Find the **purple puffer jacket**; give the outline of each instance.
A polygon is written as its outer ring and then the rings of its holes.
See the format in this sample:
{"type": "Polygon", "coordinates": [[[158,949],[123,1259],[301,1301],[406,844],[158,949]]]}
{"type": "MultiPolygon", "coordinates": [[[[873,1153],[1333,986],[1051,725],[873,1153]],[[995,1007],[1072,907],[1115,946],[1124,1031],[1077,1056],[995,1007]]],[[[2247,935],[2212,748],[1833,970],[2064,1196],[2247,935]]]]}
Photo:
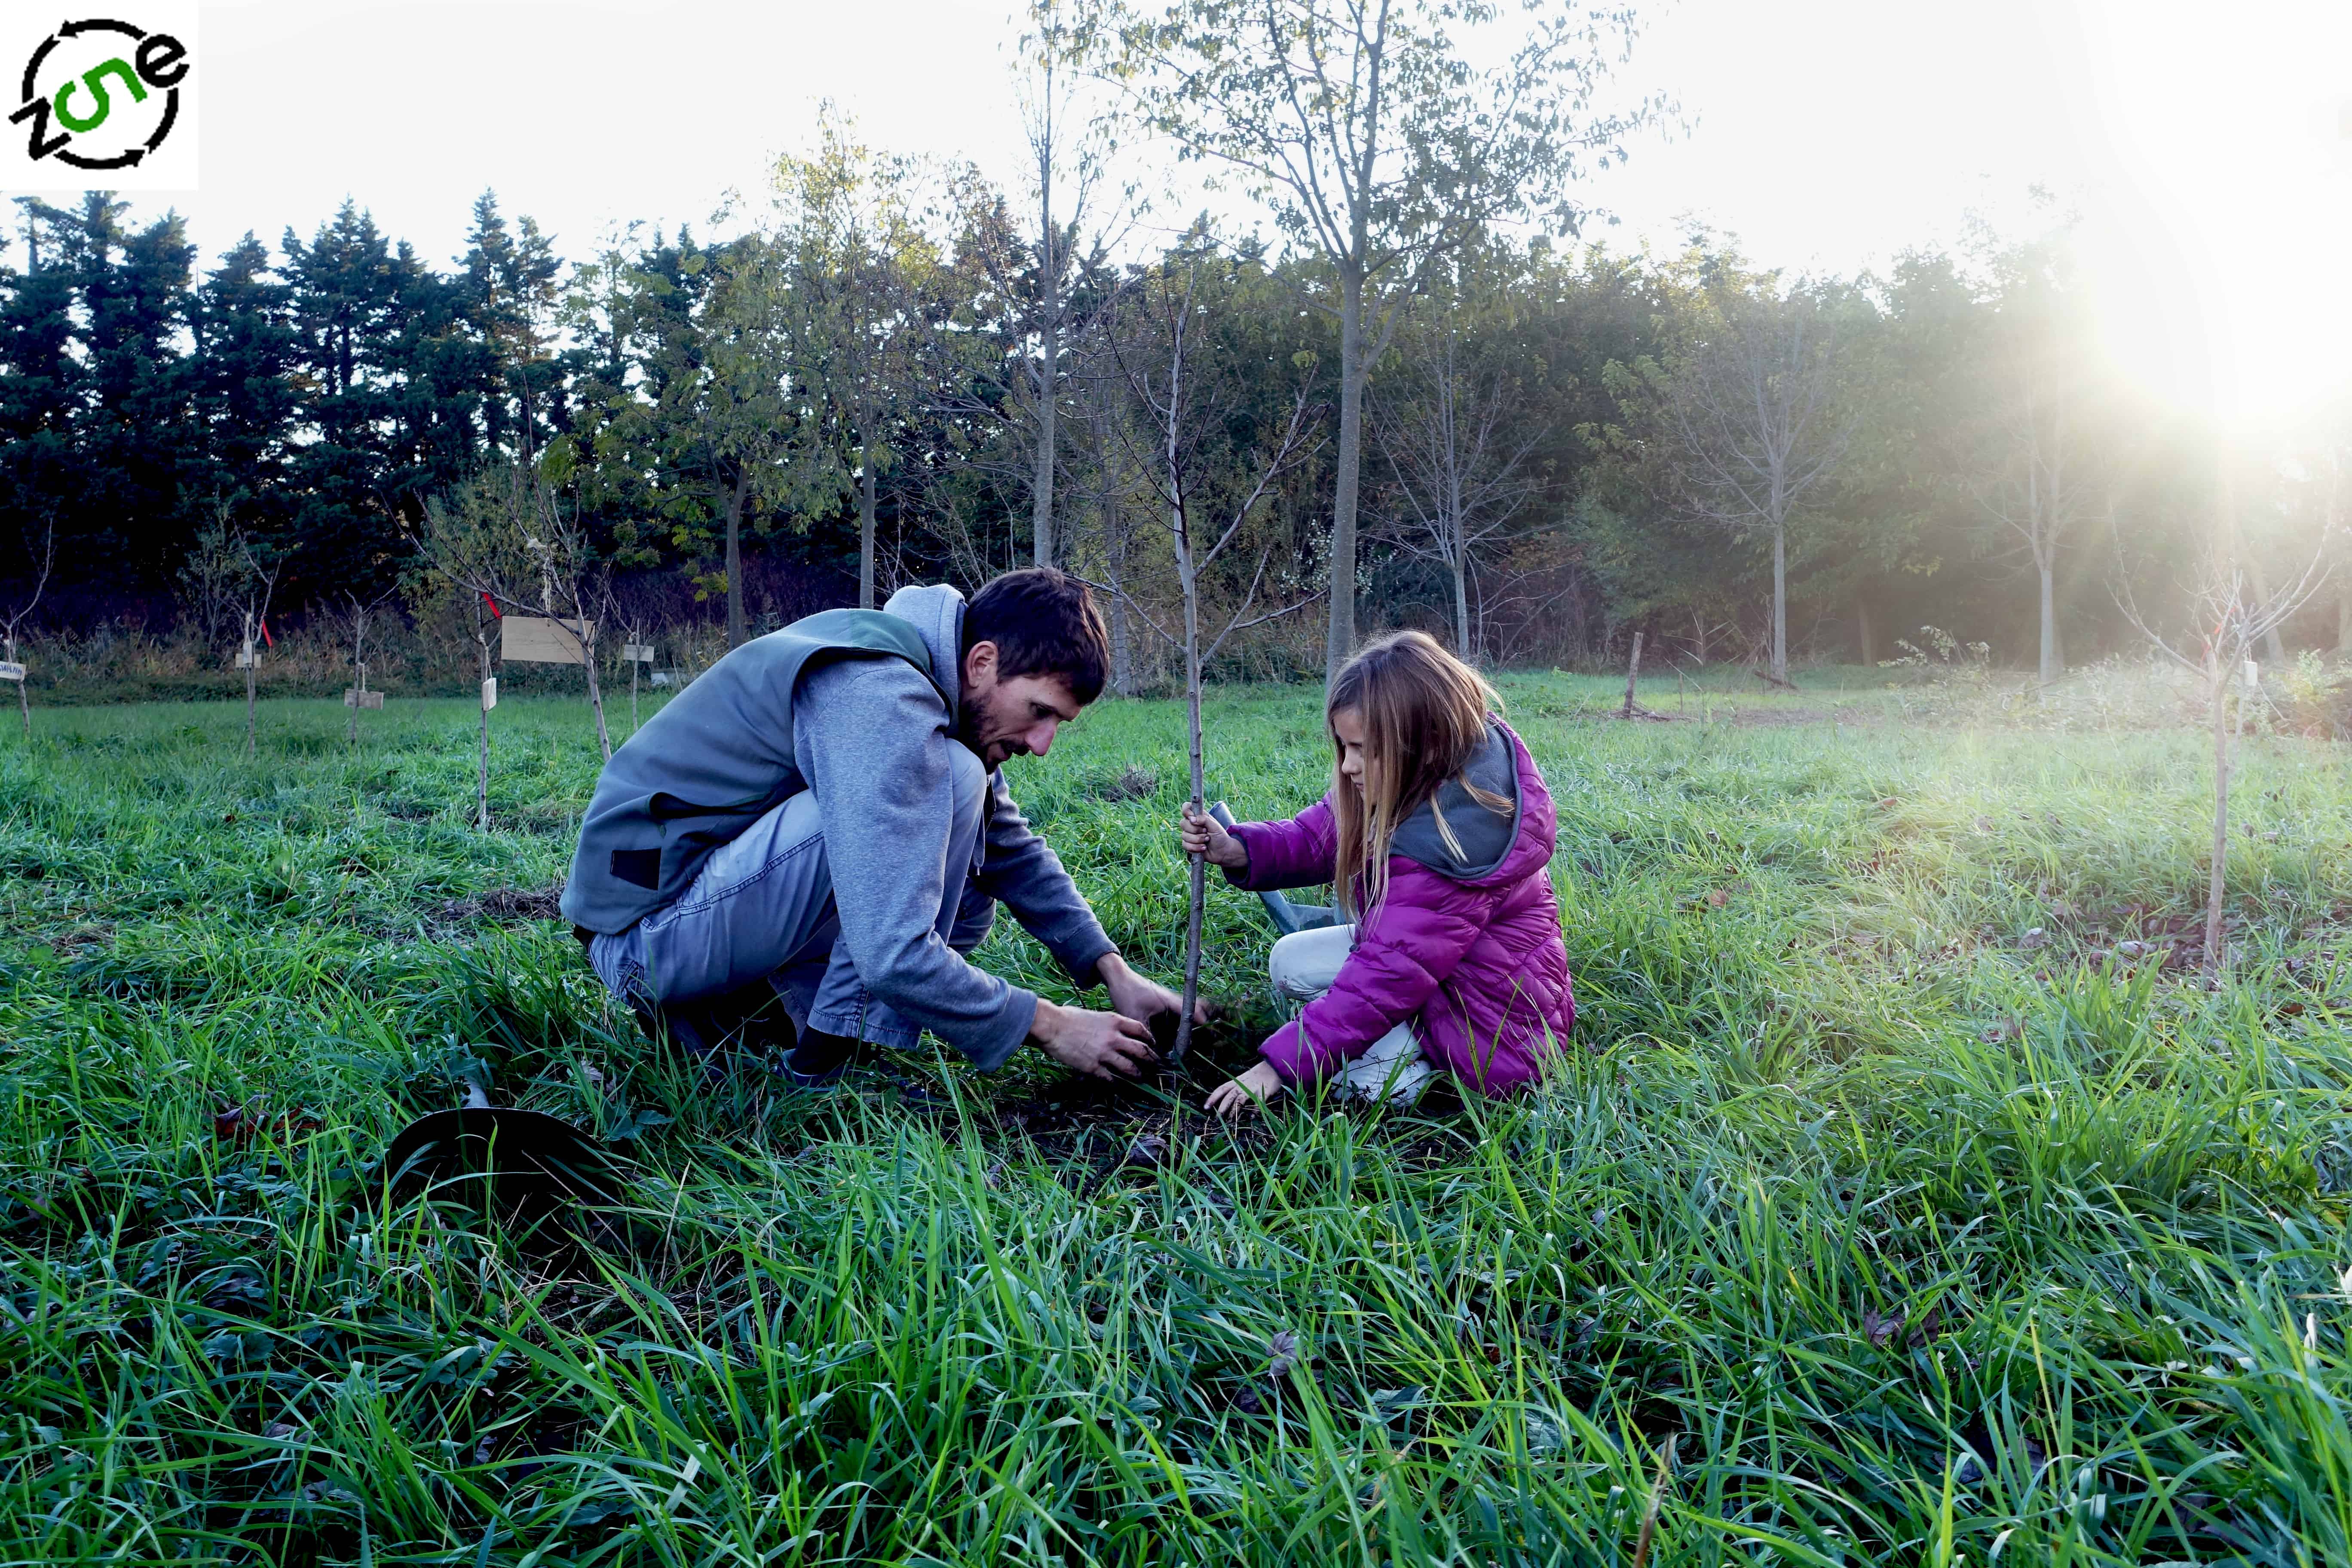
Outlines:
{"type": "MultiPolygon", "coordinates": [[[[1499,1097],[1535,1082],[1565,1043],[1574,1018],[1570,973],[1548,867],[1556,841],[1556,810],[1533,760],[1514,732],[1495,720],[1516,763],[1520,804],[1516,830],[1490,870],[1459,879],[1402,854],[1391,855],[1386,899],[1359,928],[1357,943],[1330,990],[1261,1045],[1260,1053],[1290,1085],[1313,1083],[1360,1054],[1398,1022],[1414,1017],[1426,1058],[1450,1069],[1464,1084],[1499,1097]]],[[[1234,831],[1249,854],[1248,869],[1228,879],[1252,890],[1320,885],[1334,877],[1334,819],[1328,797],[1288,822],[1242,823],[1234,831]]]]}

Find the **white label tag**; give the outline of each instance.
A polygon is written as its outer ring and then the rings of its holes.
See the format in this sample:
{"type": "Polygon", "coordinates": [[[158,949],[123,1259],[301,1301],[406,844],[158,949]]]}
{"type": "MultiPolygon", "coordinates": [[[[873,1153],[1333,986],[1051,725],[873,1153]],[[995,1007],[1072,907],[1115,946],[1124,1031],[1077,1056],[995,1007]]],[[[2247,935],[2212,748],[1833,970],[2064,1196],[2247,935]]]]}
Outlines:
{"type": "Polygon", "coordinates": [[[384,694],[380,691],[366,691],[359,694],[359,708],[365,710],[380,710],[383,707],[384,694]]]}
{"type": "Polygon", "coordinates": [[[481,685],[481,706],[484,710],[493,710],[498,703],[497,678],[493,677],[484,679],[481,685]]]}
{"type": "Polygon", "coordinates": [[[234,667],[241,669],[257,668],[254,651],[248,645],[236,655],[234,667]]]}
{"type": "Polygon", "coordinates": [[[350,709],[358,707],[356,689],[346,688],[343,693],[343,705],[350,709]]]}
{"type": "Polygon", "coordinates": [[[624,662],[641,663],[652,663],[655,658],[655,649],[649,645],[625,644],[621,651],[621,658],[624,662]]]}
{"type": "Polygon", "coordinates": [[[26,679],[26,666],[21,663],[10,661],[0,661],[0,680],[22,682],[26,679]]]}
{"type": "Polygon", "coordinates": [[[510,614],[500,621],[500,657],[508,661],[584,665],[587,641],[593,632],[593,624],[510,614]]]}
{"type": "Polygon", "coordinates": [[[2250,658],[2244,661],[2242,668],[2242,676],[2244,683],[2249,689],[2259,689],[2261,681],[2260,667],[2257,661],[2250,658]]]}

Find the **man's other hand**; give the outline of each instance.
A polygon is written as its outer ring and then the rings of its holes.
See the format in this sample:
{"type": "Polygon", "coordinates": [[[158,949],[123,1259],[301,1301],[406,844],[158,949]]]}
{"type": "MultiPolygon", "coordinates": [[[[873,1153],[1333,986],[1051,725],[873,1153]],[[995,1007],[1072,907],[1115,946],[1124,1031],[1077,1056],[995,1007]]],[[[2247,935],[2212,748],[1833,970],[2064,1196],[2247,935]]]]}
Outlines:
{"type": "Polygon", "coordinates": [[[1040,998],[1030,1033],[1048,1057],[1078,1073],[1114,1082],[1120,1076],[1131,1078],[1157,1058],[1149,1028],[1140,1021],[1118,1014],[1062,1006],[1040,998]]]}
{"type": "MultiPolygon", "coordinates": [[[[1175,1015],[1181,1012],[1181,998],[1175,992],[1133,971],[1118,953],[1105,954],[1097,965],[1114,1013],[1147,1025],[1160,1014],[1175,1015]]],[[[1194,1023],[1205,1025],[1211,1015],[1206,998],[1196,998],[1194,1023]]]]}

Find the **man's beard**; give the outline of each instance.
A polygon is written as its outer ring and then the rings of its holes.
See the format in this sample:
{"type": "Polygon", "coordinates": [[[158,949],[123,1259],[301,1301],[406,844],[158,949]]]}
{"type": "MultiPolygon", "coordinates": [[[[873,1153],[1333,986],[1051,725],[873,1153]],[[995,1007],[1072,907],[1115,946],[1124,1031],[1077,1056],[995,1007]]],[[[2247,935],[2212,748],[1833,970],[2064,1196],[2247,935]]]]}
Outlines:
{"type": "Polygon", "coordinates": [[[999,763],[989,757],[983,733],[986,711],[967,696],[959,696],[957,738],[992,770],[999,763]]]}

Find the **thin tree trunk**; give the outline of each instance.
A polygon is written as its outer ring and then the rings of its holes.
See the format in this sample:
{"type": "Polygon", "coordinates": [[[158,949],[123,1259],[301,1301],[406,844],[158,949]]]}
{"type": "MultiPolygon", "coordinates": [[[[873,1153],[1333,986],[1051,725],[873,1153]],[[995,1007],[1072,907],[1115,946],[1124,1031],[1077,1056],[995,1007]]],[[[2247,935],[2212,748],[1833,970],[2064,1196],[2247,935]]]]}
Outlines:
{"type": "Polygon", "coordinates": [[[1340,402],[1329,572],[1330,606],[1327,644],[1327,682],[1335,679],[1343,663],[1353,654],[1357,639],[1355,612],[1357,557],[1357,516],[1361,447],[1363,374],[1362,309],[1365,282],[1357,268],[1343,268],[1340,331],[1340,402]]]}
{"type": "Polygon", "coordinates": [[[1114,691],[1122,698],[1131,698],[1135,693],[1132,647],[1132,631],[1124,589],[1127,547],[1121,511],[1115,494],[1105,501],[1105,517],[1111,588],[1110,623],[1112,663],[1111,678],[1114,691]]]}
{"type": "Polygon", "coordinates": [[[1877,663],[1874,632],[1866,590],[1857,595],[1856,605],[1857,638],[1862,663],[1866,668],[1875,668],[1877,663]]]}
{"type": "Polygon", "coordinates": [[[1707,664],[1710,648],[1709,626],[1705,614],[1694,608],[1693,615],[1696,637],[1696,658],[1697,665],[1703,669],[1707,664]]]}
{"type": "MultiPolygon", "coordinates": [[[[28,743],[32,738],[29,719],[29,700],[28,696],[29,678],[29,674],[16,682],[20,700],[20,713],[25,739],[28,743]]],[[[5,660],[11,663],[17,662],[17,640],[12,636],[5,640],[5,660]]]]}
{"type": "Polygon", "coordinates": [[[246,692],[248,723],[248,739],[247,756],[250,761],[256,754],[256,679],[258,656],[253,640],[253,618],[248,611],[245,620],[245,635],[243,646],[246,658],[246,692]]]}
{"type": "Polygon", "coordinates": [[[2253,587],[2257,609],[2268,624],[2263,626],[2264,648],[2268,660],[2274,665],[2284,665],[2286,656],[2277,618],[2271,615],[2271,598],[2266,573],[2254,551],[2245,551],[2245,559],[2250,579],[2253,587]]]}
{"type": "Polygon", "coordinates": [[[860,559],[860,608],[876,608],[875,564],[877,534],[877,478],[872,458],[870,434],[872,414],[869,409],[860,433],[860,467],[861,470],[859,516],[860,559]]]}
{"type": "Polygon", "coordinates": [[[478,831],[487,832],[489,827],[488,803],[488,777],[489,756],[489,739],[488,693],[492,670],[488,638],[482,624],[482,610],[478,601],[475,613],[481,686],[478,700],[479,710],[479,739],[478,763],[478,831]]]}
{"type": "Polygon", "coordinates": [[[1775,681],[1785,685],[1788,681],[1785,526],[1775,528],[1773,533],[1773,587],[1771,644],[1771,673],[1775,681]]]}
{"type": "Polygon", "coordinates": [[[1040,233],[1039,258],[1044,292],[1040,322],[1041,350],[1037,395],[1037,443],[1034,465],[1033,500],[1033,563],[1038,566],[1054,566],[1055,549],[1054,510],[1058,405],[1058,354],[1062,327],[1060,261],[1052,211],[1051,110],[1049,106],[1045,140],[1039,145],[1040,233]]]}
{"type": "Polygon", "coordinates": [[[2212,855],[2205,926],[2205,953],[2208,968],[2218,973],[2223,965],[2224,955],[2221,942],[2225,862],[2228,842],[2228,800],[2231,772],[2230,736],[2225,719],[2225,697],[2232,661],[2224,658],[2217,644],[2210,689],[2211,719],[2215,763],[2215,797],[2212,855]]]}
{"type": "Polygon", "coordinates": [[[2037,562],[2039,584],[2039,651],[2038,679],[2044,687],[2055,680],[2061,672],[2058,654],[2054,589],[2054,562],[2046,552],[2037,562]]]}
{"type": "Polygon", "coordinates": [[[725,570],[727,580],[727,636],[730,650],[746,641],[746,625],[743,608],[740,552],[740,520],[749,481],[749,469],[740,472],[729,499],[725,535],[725,570]]]}
{"type": "MultiPolygon", "coordinates": [[[[1202,679],[1200,656],[1197,585],[1193,576],[1189,542],[1181,518],[1177,528],[1177,551],[1185,605],[1185,656],[1190,780],[1194,811],[1206,814],[1202,717],[1202,679]]],[[[1186,955],[1181,1012],[1171,1059],[1181,1062],[1188,1051],[1198,993],[1205,896],[1205,855],[1190,856],[1186,955]]]]}
{"type": "Polygon", "coordinates": [[[1055,564],[1055,543],[1053,510],[1058,412],[1055,387],[1058,372],[1058,327],[1053,324],[1058,307],[1058,283],[1048,278],[1048,326],[1043,336],[1038,397],[1038,431],[1033,479],[1033,563],[1043,567],[1055,564]]]}
{"type": "Polygon", "coordinates": [[[635,733],[639,725],[638,706],[639,661],[632,658],[630,661],[631,674],[630,693],[632,725],[632,737],[635,733]]]}
{"type": "Polygon", "coordinates": [[[1475,665],[1477,661],[1471,640],[1466,584],[1466,570],[1462,552],[1458,548],[1451,563],[1458,654],[1463,659],[1475,665]]]}
{"type": "Polygon", "coordinates": [[[611,760],[612,751],[602,699],[598,671],[596,646],[589,620],[583,608],[581,616],[583,631],[585,635],[583,649],[588,694],[594,715],[597,736],[603,759],[607,763],[611,760]]]}
{"type": "Polygon", "coordinates": [[[1636,689],[1643,642],[1643,633],[1638,630],[1633,633],[1625,692],[1621,718],[1631,720],[1634,715],[1636,705],[1636,689]]]}

